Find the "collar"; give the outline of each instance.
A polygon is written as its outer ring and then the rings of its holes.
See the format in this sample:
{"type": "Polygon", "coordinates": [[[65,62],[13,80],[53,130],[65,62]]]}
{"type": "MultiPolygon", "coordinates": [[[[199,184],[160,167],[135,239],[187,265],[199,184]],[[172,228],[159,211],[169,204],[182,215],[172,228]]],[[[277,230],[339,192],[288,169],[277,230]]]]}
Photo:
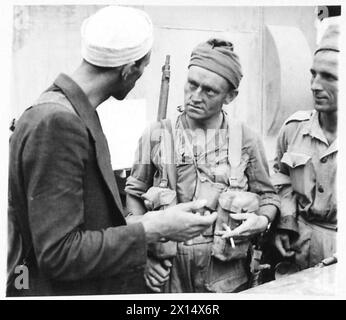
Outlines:
{"type": "MultiPolygon", "coordinates": [[[[198,151],[196,146],[193,142],[194,140],[193,133],[188,124],[186,117],[186,113],[184,111],[178,118],[179,123],[178,125],[181,130],[178,130],[179,135],[182,142],[181,147],[182,147],[179,152],[184,155],[185,151],[185,146],[188,146],[189,153],[191,153],[191,157],[194,159],[193,155],[197,155],[198,151]]],[[[210,139],[206,142],[207,146],[203,153],[198,154],[198,158],[203,158],[211,150],[214,152],[218,151],[226,142],[227,138],[227,133],[226,135],[220,134],[223,132],[228,132],[222,130],[228,130],[227,113],[222,110],[222,116],[223,116],[220,128],[216,131],[215,136],[210,136],[210,139]]]]}
{"type": "Polygon", "coordinates": [[[58,77],[55,81],[54,85],[61,89],[67,98],[71,103],[79,116],[87,126],[95,142],[97,140],[100,126],[100,122],[97,114],[95,110],[92,106],[89,100],[81,88],[72,78],[67,75],[62,73],[58,77]]]}
{"type": "MultiPolygon", "coordinates": [[[[180,115],[179,115],[178,119],[180,119],[183,129],[190,129],[186,116],[186,112],[184,112],[180,115]]],[[[228,124],[226,120],[227,118],[227,114],[223,109],[221,112],[223,116],[223,117],[220,128],[218,130],[222,129],[226,129],[228,128],[228,124]]]]}
{"type": "Polygon", "coordinates": [[[319,140],[328,146],[329,146],[329,144],[327,140],[319,123],[319,113],[315,110],[314,110],[309,120],[307,121],[302,130],[302,134],[305,135],[310,135],[311,137],[319,140]]]}
{"type": "Polygon", "coordinates": [[[325,144],[328,147],[325,152],[322,153],[320,158],[322,158],[337,151],[337,138],[330,146],[325,136],[319,122],[319,113],[315,109],[312,113],[311,118],[307,121],[302,130],[302,134],[305,135],[309,135],[313,138],[318,140],[325,144]]]}

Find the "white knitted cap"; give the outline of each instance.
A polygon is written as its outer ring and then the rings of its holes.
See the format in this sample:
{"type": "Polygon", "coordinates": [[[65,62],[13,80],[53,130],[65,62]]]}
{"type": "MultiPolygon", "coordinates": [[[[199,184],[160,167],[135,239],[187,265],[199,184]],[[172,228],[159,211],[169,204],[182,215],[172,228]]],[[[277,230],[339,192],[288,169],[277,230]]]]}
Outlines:
{"type": "Polygon", "coordinates": [[[94,65],[102,67],[115,67],[136,61],[146,55],[152,47],[153,41],[153,26],[150,18],[144,11],[130,7],[116,6],[109,6],[101,9],[84,21],[81,28],[82,44],[81,54],[84,59],[94,65]]]}

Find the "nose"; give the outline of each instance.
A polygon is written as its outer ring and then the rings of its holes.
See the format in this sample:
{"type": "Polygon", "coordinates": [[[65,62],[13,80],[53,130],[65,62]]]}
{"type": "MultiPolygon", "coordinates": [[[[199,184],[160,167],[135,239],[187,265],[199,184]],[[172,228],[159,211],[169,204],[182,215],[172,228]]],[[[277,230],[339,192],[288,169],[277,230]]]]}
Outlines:
{"type": "Polygon", "coordinates": [[[316,76],[312,78],[311,83],[311,90],[314,91],[319,91],[323,90],[322,84],[321,83],[321,79],[319,75],[316,75],[316,76]]]}
{"type": "Polygon", "coordinates": [[[199,87],[193,91],[191,97],[192,101],[197,102],[201,101],[201,99],[202,91],[200,87],[199,87]]]}

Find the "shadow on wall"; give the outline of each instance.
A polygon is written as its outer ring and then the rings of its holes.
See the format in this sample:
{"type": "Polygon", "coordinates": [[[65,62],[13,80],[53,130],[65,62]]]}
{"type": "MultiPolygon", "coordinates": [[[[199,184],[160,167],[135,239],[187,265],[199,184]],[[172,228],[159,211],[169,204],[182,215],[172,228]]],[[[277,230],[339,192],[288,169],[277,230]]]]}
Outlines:
{"type": "Polygon", "coordinates": [[[265,133],[269,136],[276,136],[283,122],[296,110],[312,109],[312,97],[310,87],[310,74],[309,70],[312,62],[312,53],[310,48],[304,35],[299,28],[295,27],[266,25],[265,42],[264,79],[264,90],[265,94],[264,98],[265,114],[265,133]]]}

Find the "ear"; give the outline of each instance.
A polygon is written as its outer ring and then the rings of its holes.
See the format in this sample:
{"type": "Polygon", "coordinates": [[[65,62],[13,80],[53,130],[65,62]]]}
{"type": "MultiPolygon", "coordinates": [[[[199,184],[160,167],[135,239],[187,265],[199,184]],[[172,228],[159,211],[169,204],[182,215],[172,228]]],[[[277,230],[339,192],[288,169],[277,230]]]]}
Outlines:
{"type": "Polygon", "coordinates": [[[133,72],[135,67],[135,63],[133,62],[131,62],[127,64],[122,67],[121,74],[123,80],[126,80],[133,72]]]}
{"type": "Polygon", "coordinates": [[[226,95],[224,102],[224,104],[228,104],[234,100],[237,96],[238,94],[238,90],[231,90],[233,91],[229,91],[226,95]]]}

